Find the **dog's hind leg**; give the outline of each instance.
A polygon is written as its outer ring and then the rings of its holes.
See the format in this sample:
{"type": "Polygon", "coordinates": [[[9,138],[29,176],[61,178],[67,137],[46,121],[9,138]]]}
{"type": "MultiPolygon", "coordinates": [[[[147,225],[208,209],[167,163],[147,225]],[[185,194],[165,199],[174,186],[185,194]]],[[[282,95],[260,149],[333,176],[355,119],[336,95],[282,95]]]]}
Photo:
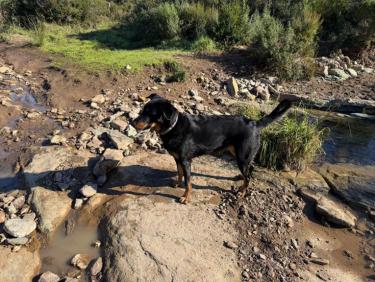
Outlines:
{"type": "Polygon", "coordinates": [[[185,183],[186,186],[184,195],[180,198],[180,203],[185,204],[186,204],[189,202],[190,202],[192,190],[191,175],[191,163],[189,160],[185,160],[181,162],[183,170],[184,175],[185,183]]]}
{"type": "Polygon", "coordinates": [[[251,179],[252,173],[254,169],[253,160],[254,160],[259,147],[260,146],[253,146],[249,148],[244,146],[246,144],[241,144],[243,145],[239,147],[237,151],[237,163],[240,170],[244,178],[244,182],[242,186],[239,188],[238,192],[239,196],[244,196],[245,194],[251,179]]]}

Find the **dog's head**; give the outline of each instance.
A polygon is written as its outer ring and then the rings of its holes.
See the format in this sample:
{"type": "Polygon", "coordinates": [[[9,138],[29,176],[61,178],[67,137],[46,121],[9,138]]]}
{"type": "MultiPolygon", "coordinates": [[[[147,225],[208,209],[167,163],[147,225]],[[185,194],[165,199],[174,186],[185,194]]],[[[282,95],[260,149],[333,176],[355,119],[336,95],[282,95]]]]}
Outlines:
{"type": "Polygon", "coordinates": [[[139,116],[131,123],[136,129],[141,130],[151,129],[160,132],[167,129],[171,126],[178,116],[178,112],[176,108],[167,100],[163,98],[156,94],[152,94],[147,98],[151,99],[144,107],[141,112],[139,116]]]}

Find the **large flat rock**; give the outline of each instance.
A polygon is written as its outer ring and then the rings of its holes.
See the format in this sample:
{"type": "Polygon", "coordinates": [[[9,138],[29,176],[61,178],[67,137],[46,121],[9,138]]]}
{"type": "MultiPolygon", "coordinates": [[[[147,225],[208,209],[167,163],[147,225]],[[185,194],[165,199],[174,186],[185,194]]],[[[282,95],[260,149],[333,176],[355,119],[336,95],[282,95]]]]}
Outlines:
{"type": "Polygon", "coordinates": [[[237,265],[235,251],[224,247],[223,241],[235,241],[236,231],[229,225],[217,218],[214,213],[212,205],[183,205],[175,203],[167,203],[155,202],[146,197],[133,201],[127,201],[122,203],[117,210],[104,225],[105,240],[104,253],[105,266],[104,275],[104,280],[109,281],[240,281],[240,270],[237,265]]]}
{"type": "Polygon", "coordinates": [[[32,252],[24,248],[23,248],[17,252],[12,252],[10,248],[0,247],[0,282],[28,282],[32,281],[33,277],[37,274],[40,268],[41,263],[38,251],[32,252]]]}
{"type": "Polygon", "coordinates": [[[53,191],[46,188],[40,187],[34,187],[32,190],[31,203],[33,208],[37,214],[39,218],[39,223],[38,227],[41,232],[46,233],[53,232],[64,220],[70,211],[72,204],[72,199],[68,196],[66,192],[53,191]]]}
{"type": "Polygon", "coordinates": [[[320,173],[324,177],[331,188],[335,193],[342,198],[352,206],[367,209],[375,209],[375,166],[360,166],[349,164],[327,164],[319,168],[320,173]]]}
{"type": "Polygon", "coordinates": [[[71,148],[67,147],[55,146],[49,146],[47,147],[33,148],[35,154],[32,160],[25,168],[23,173],[26,184],[30,187],[45,185],[44,180],[50,175],[54,173],[59,171],[63,173],[69,170],[80,170],[82,171],[87,170],[87,166],[89,161],[91,157],[93,157],[90,153],[82,151],[75,150],[71,148]]]}

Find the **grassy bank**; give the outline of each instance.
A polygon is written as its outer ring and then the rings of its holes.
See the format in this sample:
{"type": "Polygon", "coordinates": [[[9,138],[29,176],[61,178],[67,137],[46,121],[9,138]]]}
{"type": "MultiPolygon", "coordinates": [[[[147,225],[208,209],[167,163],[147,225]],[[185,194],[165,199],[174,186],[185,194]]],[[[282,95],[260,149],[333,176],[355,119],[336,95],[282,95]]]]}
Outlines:
{"type": "Polygon", "coordinates": [[[60,63],[68,61],[78,64],[84,68],[91,71],[102,71],[106,70],[117,71],[122,71],[124,70],[132,72],[140,70],[145,66],[152,65],[160,65],[168,61],[173,61],[173,56],[178,54],[187,53],[181,49],[166,49],[144,48],[135,49],[122,35],[122,33],[109,25],[103,25],[95,29],[86,29],[78,27],[62,26],[51,24],[36,25],[33,29],[24,29],[17,27],[13,27],[9,30],[7,35],[10,40],[13,35],[22,35],[32,44],[39,47],[42,51],[63,56],[63,58],[57,59],[56,63],[60,63]]]}
{"type": "MultiPolygon", "coordinates": [[[[303,170],[309,163],[313,162],[319,153],[322,153],[322,146],[326,130],[321,128],[320,124],[316,121],[309,120],[307,113],[303,111],[296,110],[292,110],[284,119],[262,130],[261,139],[261,146],[258,154],[257,161],[260,165],[273,169],[278,169],[286,167],[296,170],[303,170]]],[[[259,109],[252,106],[241,105],[234,110],[238,113],[245,116],[253,120],[259,120],[264,114],[259,109]]]]}

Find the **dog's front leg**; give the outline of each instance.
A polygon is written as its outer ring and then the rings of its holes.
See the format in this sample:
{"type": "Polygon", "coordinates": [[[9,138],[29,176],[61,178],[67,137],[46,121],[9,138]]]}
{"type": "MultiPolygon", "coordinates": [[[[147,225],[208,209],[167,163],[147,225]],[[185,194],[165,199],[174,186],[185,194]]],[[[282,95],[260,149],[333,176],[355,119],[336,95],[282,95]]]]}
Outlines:
{"type": "Polygon", "coordinates": [[[185,204],[186,204],[189,202],[190,202],[192,190],[191,175],[191,164],[189,160],[184,160],[181,162],[182,166],[185,180],[185,184],[186,186],[184,195],[180,198],[180,203],[185,204]]]}
{"type": "Polygon", "coordinates": [[[175,188],[182,187],[182,180],[184,172],[183,170],[183,166],[176,158],[175,161],[177,166],[177,170],[178,176],[177,181],[174,185],[175,188]]]}

